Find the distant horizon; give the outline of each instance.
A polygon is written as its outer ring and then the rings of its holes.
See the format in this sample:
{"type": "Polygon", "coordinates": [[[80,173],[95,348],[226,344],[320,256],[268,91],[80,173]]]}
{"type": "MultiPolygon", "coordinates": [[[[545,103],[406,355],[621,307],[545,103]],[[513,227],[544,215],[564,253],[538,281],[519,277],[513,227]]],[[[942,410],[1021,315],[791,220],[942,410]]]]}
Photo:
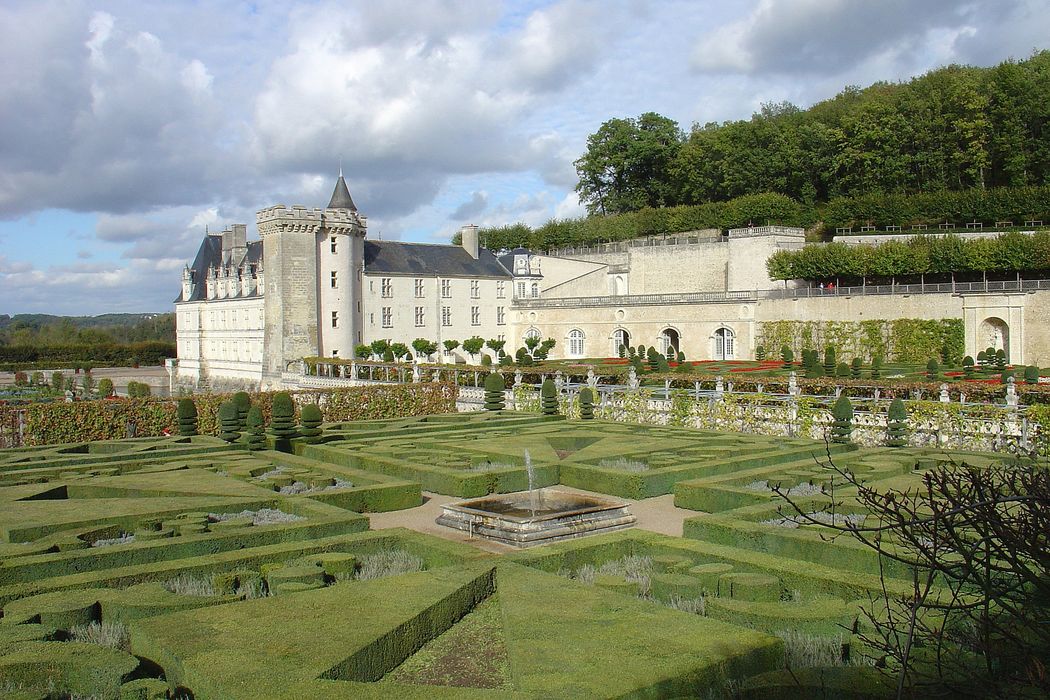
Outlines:
{"type": "Polygon", "coordinates": [[[324,207],[341,169],[374,239],[447,243],[460,225],[542,224],[549,219],[582,216],[573,162],[586,151],[588,137],[609,119],[658,112],[683,126],[748,118],[766,103],[790,102],[804,108],[835,96],[847,86],[902,81],[949,64],[990,66],[1049,46],[1050,4],[1033,0],[952,0],[815,3],[809,0],[702,1],[484,0],[459,5],[438,0],[340,3],[214,2],[11,0],[0,7],[2,24],[16,29],[0,47],[0,60],[12,68],[0,82],[0,281],[0,297],[13,315],[97,316],[106,313],[171,313],[184,266],[191,261],[206,231],[244,222],[255,241],[255,211],[279,203],[324,207]],[[136,312],[141,304],[163,311],[136,312]]]}

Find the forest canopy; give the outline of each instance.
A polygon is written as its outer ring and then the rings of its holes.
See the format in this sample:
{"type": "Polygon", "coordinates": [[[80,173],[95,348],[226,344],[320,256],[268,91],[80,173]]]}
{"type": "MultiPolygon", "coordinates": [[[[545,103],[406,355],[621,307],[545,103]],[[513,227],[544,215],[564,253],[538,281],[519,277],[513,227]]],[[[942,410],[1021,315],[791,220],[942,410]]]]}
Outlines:
{"type": "Polygon", "coordinates": [[[1007,61],[989,69],[951,65],[901,83],[879,82],[865,89],[849,86],[833,98],[804,110],[790,103],[767,104],[748,120],[693,125],[686,135],[673,120],[651,112],[634,118],[608,120],[588,138],[587,151],[575,164],[579,180],[576,190],[591,214],[617,214],[651,207],[718,202],[762,192],[780,193],[803,203],[821,203],[840,197],[1050,184],[1050,51],[1041,51],[1024,61],[1007,61]]]}

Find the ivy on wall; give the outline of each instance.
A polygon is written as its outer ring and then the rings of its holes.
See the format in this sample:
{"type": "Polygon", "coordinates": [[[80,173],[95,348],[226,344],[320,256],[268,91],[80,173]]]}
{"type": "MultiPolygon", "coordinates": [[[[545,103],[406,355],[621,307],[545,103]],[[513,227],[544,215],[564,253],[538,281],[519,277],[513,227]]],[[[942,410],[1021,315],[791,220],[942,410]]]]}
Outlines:
{"type": "Polygon", "coordinates": [[[841,361],[846,361],[858,356],[868,363],[877,355],[888,361],[913,362],[924,362],[933,357],[960,363],[964,353],[964,325],[961,319],[926,320],[922,319],[882,319],[858,321],[768,321],[759,324],[757,343],[767,348],[778,348],[788,344],[798,357],[805,348],[820,350],[830,346],[835,348],[841,361]]]}

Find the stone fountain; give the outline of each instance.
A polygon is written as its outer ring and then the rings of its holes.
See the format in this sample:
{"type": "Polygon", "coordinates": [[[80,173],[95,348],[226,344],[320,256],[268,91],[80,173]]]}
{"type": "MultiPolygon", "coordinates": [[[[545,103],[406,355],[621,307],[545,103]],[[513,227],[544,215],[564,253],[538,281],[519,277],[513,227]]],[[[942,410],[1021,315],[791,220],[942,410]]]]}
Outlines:
{"type": "Polygon", "coordinates": [[[530,455],[526,450],[525,461],[529,487],[527,491],[494,495],[447,504],[442,507],[442,514],[435,520],[438,524],[463,530],[475,536],[520,547],[526,547],[629,527],[637,520],[629,511],[626,503],[593,496],[568,493],[553,488],[537,489],[530,455]]]}

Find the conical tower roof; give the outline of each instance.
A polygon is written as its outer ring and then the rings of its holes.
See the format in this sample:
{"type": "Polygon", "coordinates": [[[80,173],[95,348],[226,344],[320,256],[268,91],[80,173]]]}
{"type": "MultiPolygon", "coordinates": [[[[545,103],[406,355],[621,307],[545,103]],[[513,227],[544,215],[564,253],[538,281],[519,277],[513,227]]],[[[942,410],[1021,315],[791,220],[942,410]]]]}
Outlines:
{"type": "Polygon", "coordinates": [[[349,190],[341,171],[330,201],[326,208],[335,209],[346,209],[356,212],[357,208],[349,192],[349,190]]]}

